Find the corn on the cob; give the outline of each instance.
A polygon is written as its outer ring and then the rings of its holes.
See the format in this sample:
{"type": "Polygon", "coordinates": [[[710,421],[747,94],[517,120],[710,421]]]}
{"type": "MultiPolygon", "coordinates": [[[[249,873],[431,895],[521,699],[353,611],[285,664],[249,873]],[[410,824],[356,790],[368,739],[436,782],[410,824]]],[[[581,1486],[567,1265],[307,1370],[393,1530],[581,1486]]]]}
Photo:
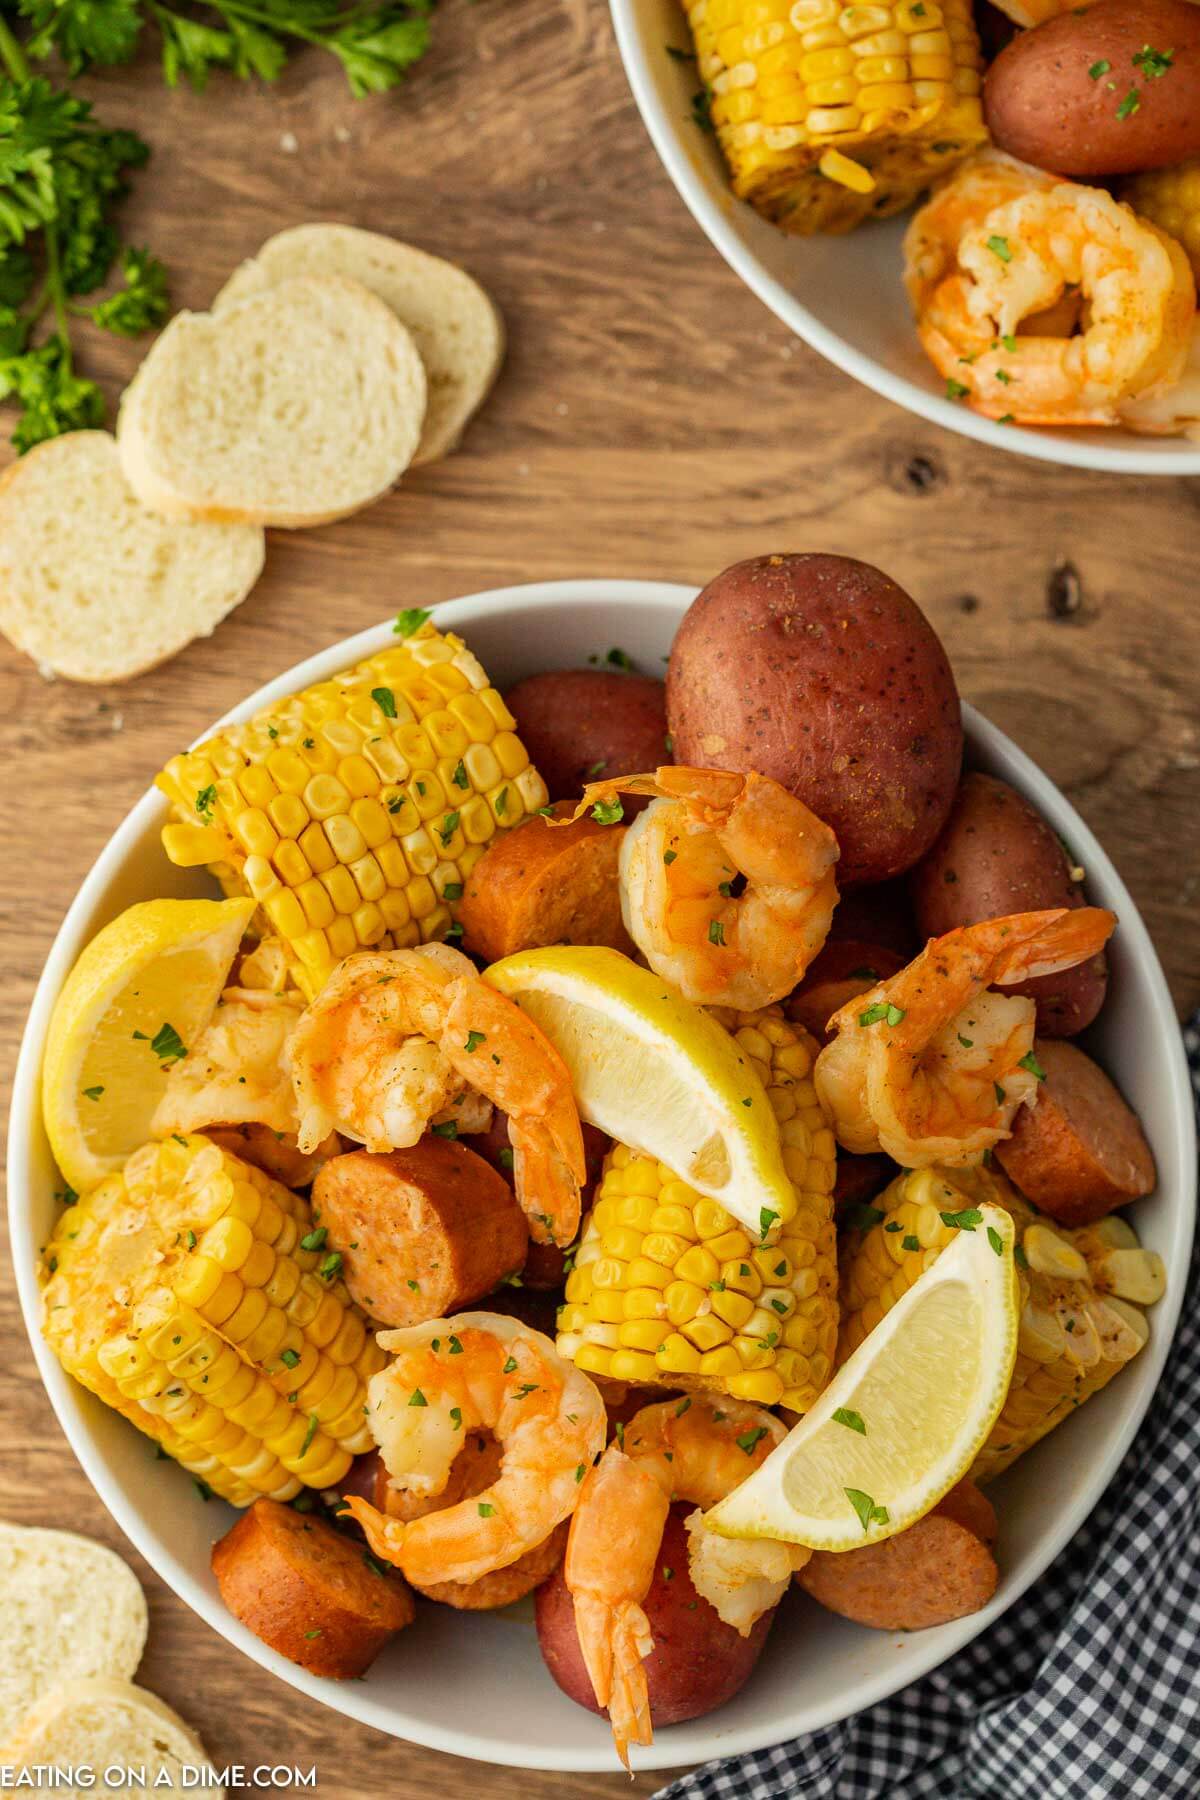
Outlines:
{"type": "Polygon", "coordinates": [[[116,1173],[63,1213],[45,1255],[44,1334],[66,1370],[235,1506],[264,1495],[287,1500],[305,1485],[321,1489],[338,1483],[356,1453],[372,1447],[365,1419],[366,1381],[386,1360],[336,1272],[340,1261],[313,1229],[309,1205],[261,1172],[198,1135],[144,1146],[116,1173]]]}
{"type": "Polygon", "coordinates": [[[626,1382],[709,1389],[761,1404],[807,1410],[830,1378],[837,1335],[836,1247],[831,1198],[835,1164],[835,1144],[810,1078],[816,1045],[775,1008],[747,1015],[718,1012],[762,1080],[780,1128],[784,1160],[796,1194],[796,1213],[765,1238],[755,1239],[717,1203],[698,1194],[665,1166],[620,1144],[610,1152],[560,1309],[558,1349],[584,1371],[626,1382]]]}
{"type": "Polygon", "coordinates": [[[340,959],[361,947],[404,947],[447,936],[463,882],[493,836],[547,803],[548,792],[515,731],[515,720],[462,640],[425,624],[412,636],[337,677],[273,704],[245,725],[233,726],[169,763],[156,782],[172,801],[174,818],[163,830],[163,846],[173,863],[209,866],[228,894],[250,893],[259,903],[261,932],[277,934],[290,952],[299,986],[311,998],[340,959]]]}
{"type": "Polygon", "coordinates": [[[1143,171],[1121,184],[1120,195],[1133,209],[1176,239],[1186,251],[1198,280],[1200,280],[1200,157],[1172,167],[1143,171]]]}
{"type": "Polygon", "coordinates": [[[784,230],[795,233],[844,232],[868,217],[884,217],[906,206],[931,182],[986,139],[979,96],[983,63],[970,0],[899,0],[898,4],[843,4],[841,0],[685,0],[711,121],[729,166],[735,193],[784,230]]]}
{"type": "Polygon", "coordinates": [[[997,1475],[1101,1387],[1144,1346],[1149,1328],[1140,1307],[1162,1296],[1164,1268],[1158,1255],[1140,1248],[1134,1231],[1122,1220],[1109,1219],[1073,1231],[1039,1217],[1005,1180],[982,1169],[945,1171],[934,1168],[903,1174],[873,1203],[881,1219],[851,1236],[842,1253],[842,1324],[838,1346],[838,1362],[844,1361],[956,1234],[955,1217],[984,1198],[1012,1213],[1018,1232],[1022,1308],[1016,1364],[1003,1410],[971,1473],[977,1481],[997,1475]]]}

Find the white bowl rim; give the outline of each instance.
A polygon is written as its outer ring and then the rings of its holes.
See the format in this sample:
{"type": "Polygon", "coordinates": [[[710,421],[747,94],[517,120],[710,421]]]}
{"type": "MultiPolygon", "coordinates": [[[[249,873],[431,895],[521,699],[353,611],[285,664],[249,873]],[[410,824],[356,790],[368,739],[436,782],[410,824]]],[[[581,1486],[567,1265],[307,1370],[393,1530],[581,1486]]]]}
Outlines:
{"type": "Polygon", "coordinates": [[[683,148],[676,119],[663,105],[644,57],[637,19],[642,0],[609,0],[616,38],[629,84],[643,122],[667,174],[697,223],[729,266],[783,324],[831,363],[870,389],[929,422],[1006,452],[1054,464],[1119,474],[1183,476],[1200,474],[1200,447],[1152,451],[1067,438],[1051,428],[1040,429],[1001,425],[926,389],[857,348],[827,326],[766,269],[712,197],[683,148]]]}
{"type": "MultiPolygon", "coordinates": [[[[18,1057],[9,1122],[8,1211],[12,1256],[24,1321],[44,1386],[69,1444],[103,1504],[130,1541],[172,1590],[217,1633],[269,1671],[321,1704],[390,1735],[442,1752],[498,1765],[567,1772],[615,1772],[612,1749],[582,1745],[565,1758],[553,1750],[473,1737],[468,1723],[453,1733],[373,1697],[367,1687],[314,1677],[266,1646],[227,1612],[216,1595],[202,1588],[178,1556],[153,1538],[139,1509],[129,1504],[106,1468],[80,1405],[83,1392],[65,1373],[41,1336],[36,1244],[24,1198],[31,1180],[31,1138],[40,1108],[39,1070],[50,1014],[61,985],[87,939],[94,906],[133,845],[166,803],[153,787],[136,802],[100,853],[66,913],[37,984],[18,1057]]],[[[1021,1596],[1072,1538],[1112,1479],[1146,1413],[1170,1348],[1182,1305],[1195,1213],[1195,1176],[1180,1198],[1185,1217],[1176,1278],[1155,1310],[1152,1337],[1143,1357],[1154,1373],[1141,1398],[1128,1406],[1121,1423],[1025,1569],[1005,1581],[989,1607],[938,1631],[897,1676],[882,1670],[861,1682],[843,1707],[806,1710],[803,1701],[770,1735],[755,1727],[710,1730],[702,1748],[688,1747],[697,1760],[730,1757],[786,1741],[867,1708],[937,1667],[989,1626],[1021,1596]]],[[[1121,903],[1122,932],[1147,981],[1154,1007],[1151,1028],[1179,1047],[1170,1060],[1174,1148],[1182,1168],[1195,1170],[1196,1140],[1192,1090],[1182,1040],[1167,984],[1143,921],[1117,872],[1083,820],[1076,815],[1071,826],[1073,848],[1090,870],[1102,870],[1107,888],[1121,903]]],[[[681,612],[697,594],[695,586],[639,580],[565,579],[509,586],[434,604],[438,627],[453,630],[463,614],[520,607],[555,611],[567,605],[614,602],[681,612]]],[[[260,687],[202,733],[197,743],[227,723],[244,720],[270,702],[368,657],[395,642],[391,619],[319,651],[260,687]]],[[[1002,747],[1027,790],[1050,780],[1003,732],[963,702],[968,741],[986,751],[1002,747]]],[[[678,1767],[681,1747],[668,1728],[637,1759],[638,1772],[678,1767]]]]}

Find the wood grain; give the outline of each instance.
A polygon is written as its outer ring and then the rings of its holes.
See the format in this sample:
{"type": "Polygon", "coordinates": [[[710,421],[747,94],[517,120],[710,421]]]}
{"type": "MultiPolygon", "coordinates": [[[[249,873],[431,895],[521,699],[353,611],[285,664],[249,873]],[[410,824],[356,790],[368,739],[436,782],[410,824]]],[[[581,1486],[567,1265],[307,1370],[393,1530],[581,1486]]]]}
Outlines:
{"type": "MultiPolygon", "coordinates": [[[[1073,800],[1113,854],[1153,932],[1180,1009],[1200,1000],[1197,668],[1200,636],[1192,570],[1200,487],[1183,481],[1107,478],[997,455],[917,421],[851,383],[790,337],[721,264],[668,186],[631,105],[602,0],[444,0],[430,56],[398,94],[356,103],[319,56],[301,57],[275,92],[216,81],[207,97],[164,90],[149,58],[88,84],[107,119],[136,125],[156,148],[127,209],[131,235],[169,261],[176,304],[204,307],[235,262],[284,225],[326,217],[393,232],[465,263],[500,300],[512,337],[505,375],[461,452],[356,519],[313,533],[273,535],[265,580],[219,633],[133,685],[104,691],[44,682],[30,663],[0,643],[0,897],[4,922],[0,1030],[7,1079],[37,972],[65,908],[100,847],[161,763],[248,689],[300,658],[396,609],[503,583],[572,575],[706,579],[731,560],[764,550],[827,549],[881,564],[921,601],[945,639],[965,694],[1026,747],[1073,800]]],[[[473,1792],[483,1800],[595,1800],[631,1790],[621,1777],[555,1777],[485,1769],[408,1747],[315,1708],[229,1650],[142,1566],[154,1620],[144,1679],[198,1725],[218,1761],[252,1760],[263,1751],[322,1767],[322,1792],[353,1800],[386,1792],[400,1800],[473,1792]]],[[[38,1384],[9,1275],[0,1298],[1,1513],[11,1519],[81,1528],[127,1550],[70,1454],[38,1384]]],[[[85,346],[84,361],[116,398],[142,347],[110,340],[85,346]]],[[[661,1778],[640,1776],[632,1792],[649,1795],[661,1778]]]]}

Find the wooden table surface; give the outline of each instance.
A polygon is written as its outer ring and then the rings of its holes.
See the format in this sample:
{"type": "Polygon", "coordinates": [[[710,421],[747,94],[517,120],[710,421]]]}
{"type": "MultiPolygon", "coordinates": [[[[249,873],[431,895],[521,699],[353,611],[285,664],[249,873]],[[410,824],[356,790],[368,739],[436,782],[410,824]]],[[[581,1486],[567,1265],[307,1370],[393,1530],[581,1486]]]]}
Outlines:
{"type": "MultiPolygon", "coordinates": [[[[1200,1001],[1200,739],[1196,703],[1200,626],[1191,558],[1200,520],[1200,486],[1179,481],[1106,478],[996,454],[909,417],[828,367],[789,335],[716,258],[662,174],[628,94],[603,0],[443,0],[431,55],[395,94],[357,103],[318,54],[302,57],[275,91],[216,80],[206,96],[164,90],[151,58],[88,84],[110,122],[135,124],[156,148],[127,209],[132,236],[169,262],[177,304],[203,308],[234,263],[281,226],[326,217],[394,233],[466,264],[500,300],[512,336],[506,371],[463,450],[357,518],[317,532],[273,536],[265,579],[217,635],[128,686],[107,690],[44,682],[30,663],[0,642],[0,874],[4,911],[0,1075],[9,1078],[31,992],[54,931],[93,858],[160,764],[245,692],[300,658],[397,610],[500,584],[574,575],[704,580],[735,559],[766,550],[827,549],[878,562],[917,597],[944,638],[965,694],[1019,741],[1067,792],[1113,854],[1152,930],[1181,1010],[1200,1001]]],[[[151,1598],[152,1632],[142,1678],[198,1726],[216,1761],[317,1761],[323,1792],[347,1800],[476,1794],[483,1800],[597,1799],[631,1790],[621,1776],[563,1777],[494,1770],[408,1747],[314,1706],[231,1651],[136,1559],[77,1467],[38,1383],[6,1259],[0,1302],[0,1517],[86,1530],[130,1554],[151,1598]]],[[[134,369],[140,346],[108,340],[85,353],[114,396],[134,369]]],[[[631,1791],[650,1794],[659,1780],[642,1775],[631,1791]]]]}

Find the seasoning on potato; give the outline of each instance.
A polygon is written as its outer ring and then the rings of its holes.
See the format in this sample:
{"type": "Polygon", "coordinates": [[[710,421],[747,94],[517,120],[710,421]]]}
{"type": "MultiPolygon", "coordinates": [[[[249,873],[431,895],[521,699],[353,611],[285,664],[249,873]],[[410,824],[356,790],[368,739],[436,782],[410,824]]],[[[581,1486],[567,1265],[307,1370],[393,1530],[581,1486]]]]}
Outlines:
{"type": "Polygon", "coordinates": [[[840,847],[838,885],[883,881],[910,868],[933,843],[952,805],[961,763],[962,731],[959,697],[944,648],[919,607],[895,582],[869,564],[832,554],[760,556],[734,565],[708,584],[689,609],[677,633],[668,666],[667,712],[676,763],[764,773],[791,789],[835,831],[840,847]]]}
{"type": "Polygon", "coordinates": [[[1200,152],[1200,10],[1189,0],[1099,0],[1098,4],[1068,11],[1017,36],[997,57],[986,74],[983,91],[985,118],[995,144],[1010,154],[1045,170],[1072,177],[1119,175],[1172,165],[1200,152]]]}
{"type": "MultiPolygon", "coordinates": [[[[552,801],[576,797],[588,781],[637,772],[670,761],[663,682],[622,668],[547,671],[523,679],[504,695],[506,704],[517,719],[519,731],[533,763],[545,781],[552,801]]],[[[608,656],[624,660],[624,652],[615,647],[608,656]]],[[[627,816],[637,809],[636,804],[627,806],[627,816]]]]}
{"type": "MultiPolygon", "coordinates": [[[[934,845],[909,878],[918,925],[926,937],[937,937],[957,927],[1015,913],[1086,905],[1080,875],[1062,842],[1031,804],[1002,780],[973,771],[963,777],[946,826],[934,845]]],[[[1102,952],[1072,968],[1006,987],[1006,992],[1031,997],[1037,1002],[1037,1028],[1044,1037],[1070,1037],[1083,1030],[1098,1014],[1107,990],[1107,959],[1102,952]]]]}

